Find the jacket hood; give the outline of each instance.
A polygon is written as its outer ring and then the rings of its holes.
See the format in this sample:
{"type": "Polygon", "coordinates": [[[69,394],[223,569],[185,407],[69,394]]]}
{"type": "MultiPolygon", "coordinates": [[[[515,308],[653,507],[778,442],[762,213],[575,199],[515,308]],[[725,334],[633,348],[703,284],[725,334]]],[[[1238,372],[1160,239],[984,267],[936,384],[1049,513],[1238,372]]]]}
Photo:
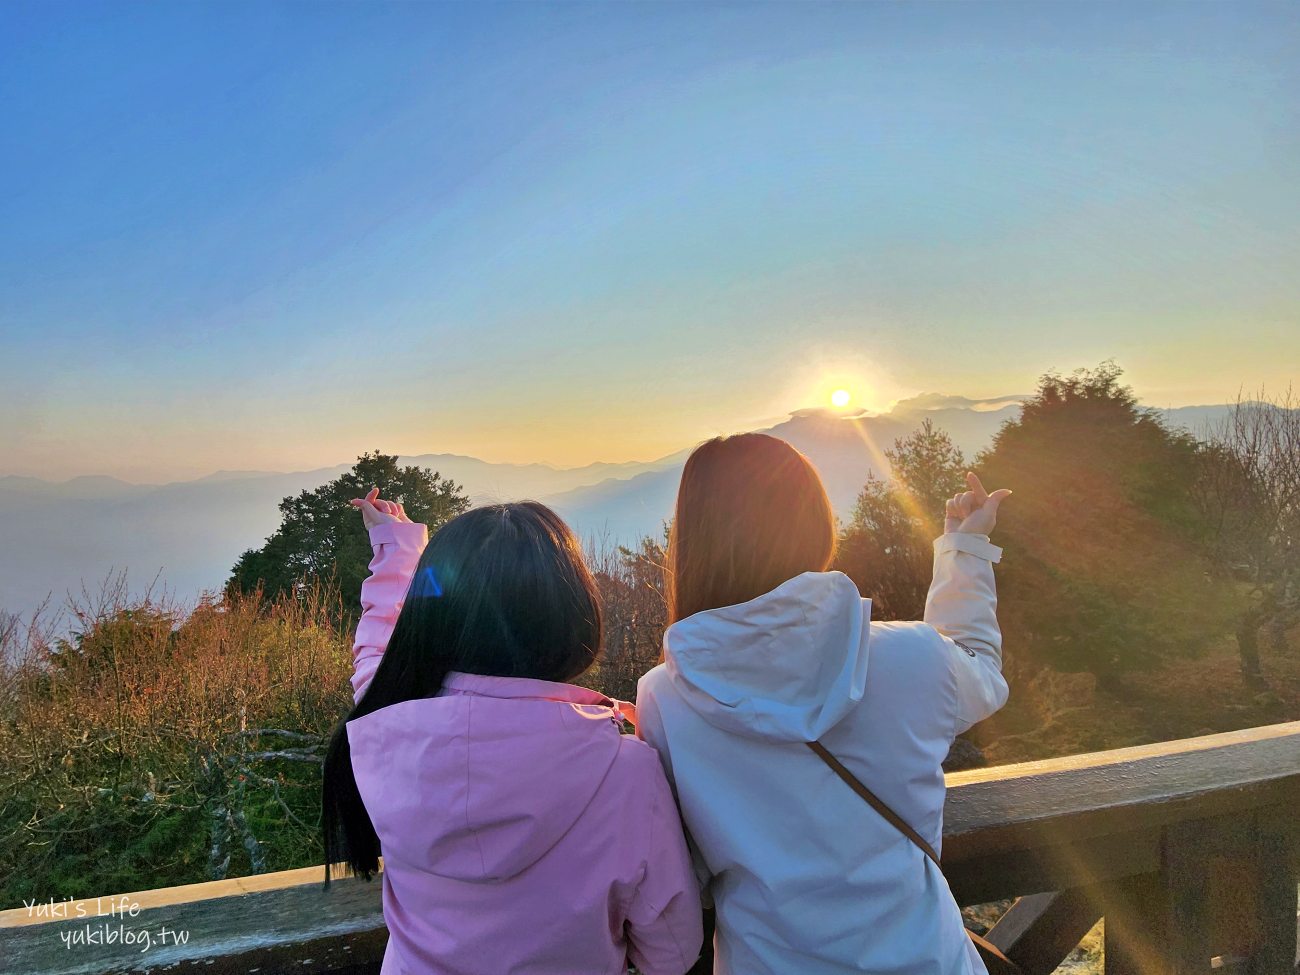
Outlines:
{"type": "Polygon", "coordinates": [[[399,862],[443,877],[472,882],[500,881],[517,875],[535,864],[571,829],[590,804],[619,752],[620,738],[614,702],[590,690],[552,682],[453,674],[440,697],[398,703],[347,723],[354,775],[387,862],[399,862]]]}
{"type": "Polygon", "coordinates": [[[749,602],[698,613],[671,625],[664,636],[666,670],[688,704],[713,726],[746,737],[785,742],[817,740],[853,710],[863,697],[867,672],[870,601],[862,599],[854,583],[841,572],[807,572],[749,602]]]}

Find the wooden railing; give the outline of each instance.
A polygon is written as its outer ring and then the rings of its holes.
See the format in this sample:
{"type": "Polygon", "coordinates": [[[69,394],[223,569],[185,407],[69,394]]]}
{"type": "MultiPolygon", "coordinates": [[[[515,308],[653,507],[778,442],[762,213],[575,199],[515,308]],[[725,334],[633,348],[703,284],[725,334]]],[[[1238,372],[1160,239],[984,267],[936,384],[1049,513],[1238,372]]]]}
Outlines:
{"type": "MultiPolygon", "coordinates": [[[[1105,917],[1105,966],[1107,973],[1169,975],[1217,970],[1266,975],[1294,975],[1297,958],[1297,851],[1300,847],[1300,722],[1178,741],[949,775],[943,862],[956,896],[963,905],[1018,898],[989,935],[1030,975],[1051,972],[1100,917],[1105,917]]],[[[0,912],[0,973],[10,975],[107,975],[111,973],[358,975],[377,972],[386,938],[380,906],[380,884],[348,879],[322,890],[320,867],[64,904],[55,918],[28,908],[0,912]],[[119,939],[110,943],[82,943],[87,933],[119,939]]]]}

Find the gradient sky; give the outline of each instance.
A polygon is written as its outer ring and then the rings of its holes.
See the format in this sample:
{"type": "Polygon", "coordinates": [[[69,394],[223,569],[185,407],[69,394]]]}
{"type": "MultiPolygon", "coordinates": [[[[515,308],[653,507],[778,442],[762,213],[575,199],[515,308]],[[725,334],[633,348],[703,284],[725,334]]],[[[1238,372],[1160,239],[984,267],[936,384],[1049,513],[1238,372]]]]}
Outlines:
{"type": "Polygon", "coordinates": [[[1036,375],[1116,357],[1143,398],[1157,406],[1220,401],[1300,376],[1300,4],[575,5],[5,3],[0,10],[0,473],[166,480],[227,468],[300,469],[347,461],[366,448],[567,464],[653,458],[720,431],[751,427],[845,387],[872,410],[924,389],[984,396],[1031,391],[1036,375]]]}

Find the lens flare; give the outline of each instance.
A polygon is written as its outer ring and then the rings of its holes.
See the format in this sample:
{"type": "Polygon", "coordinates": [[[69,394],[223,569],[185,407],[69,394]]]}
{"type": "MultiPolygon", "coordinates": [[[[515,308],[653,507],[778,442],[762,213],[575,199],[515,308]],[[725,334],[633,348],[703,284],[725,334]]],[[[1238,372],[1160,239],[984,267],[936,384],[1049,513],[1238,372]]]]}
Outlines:
{"type": "Polygon", "coordinates": [[[418,573],[413,580],[410,590],[412,596],[437,598],[443,596],[443,590],[434,573],[432,566],[426,566],[422,571],[418,573]]]}

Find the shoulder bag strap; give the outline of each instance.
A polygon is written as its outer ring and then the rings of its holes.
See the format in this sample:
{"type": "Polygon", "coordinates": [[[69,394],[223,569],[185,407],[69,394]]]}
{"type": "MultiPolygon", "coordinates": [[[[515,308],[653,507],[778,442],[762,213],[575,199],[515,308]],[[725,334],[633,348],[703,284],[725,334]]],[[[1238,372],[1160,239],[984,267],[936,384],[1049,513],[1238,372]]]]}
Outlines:
{"type": "Polygon", "coordinates": [[[939,857],[931,845],[927,842],[904,820],[859,780],[819,742],[807,742],[808,747],[827,765],[861,798],[874,808],[877,812],[915,845],[937,866],[941,867],[939,857]]]}
{"type": "MultiPolygon", "coordinates": [[[[942,870],[939,858],[932,846],[890,807],[855,776],[818,741],[805,743],[822,761],[864,801],[922,851],[929,860],[942,870]]],[[[968,930],[968,935],[974,944],[991,975],[1019,975],[1020,969],[999,949],[985,939],[968,930]]]]}

